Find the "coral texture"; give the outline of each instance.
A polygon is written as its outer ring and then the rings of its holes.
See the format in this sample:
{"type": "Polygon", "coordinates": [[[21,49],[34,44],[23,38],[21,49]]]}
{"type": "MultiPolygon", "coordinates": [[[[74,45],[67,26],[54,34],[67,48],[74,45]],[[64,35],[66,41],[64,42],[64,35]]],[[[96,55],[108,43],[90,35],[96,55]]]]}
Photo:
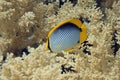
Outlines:
{"type": "Polygon", "coordinates": [[[1,29],[0,36],[0,79],[3,80],[120,80],[120,15],[120,0],[104,0],[103,2],[100,0],[44,0],[0,0],[0,31],[1,29]],[[74,48],[72,52],[66,53],[67,52],[55,53],[48,51],[50,50],[45,50],[45,42],[47,37],[48,31],[54,27],[55,25],[64,20],[69,19],[74,18],[79,19],[83,21],[87,28],[87,32],[88,36],[86,41],[81,45],[74,48]]]}

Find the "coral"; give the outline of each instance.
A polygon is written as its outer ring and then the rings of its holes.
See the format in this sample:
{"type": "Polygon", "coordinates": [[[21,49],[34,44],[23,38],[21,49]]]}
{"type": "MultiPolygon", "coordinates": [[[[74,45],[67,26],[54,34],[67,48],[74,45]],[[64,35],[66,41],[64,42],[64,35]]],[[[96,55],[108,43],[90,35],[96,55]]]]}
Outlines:
{"type": "Polygon", "coordinates": [[[0,79],[5,80],[102,80],[119,80],[120,78],[120,22],[120,1],[118,0],[106,0],[99,2],[99,0],[65,0],[67,1],[61,0],[60,1],[50,0],[0,0],[0,31],[1,29],[0,36],[0,79]],[[48,51],[50,50],[45,50],[45,42],[47,37],[48,31],[60,22],[67,19],[71,19],[72,18],[80,19],[86,25],[87,29],[88,37],[86,41],[81,45],[74,48],[72,52],[66,53],[67,52],[55,53],[48,51]]]}
{"type": "Polygon", "coordinates": [[[20,19],[18,24],[19,24],[21,31],[27,32],[29,32],[30,27],[34,25],[35,23],[34,18],[35,20],[35,14],[32,12],[27,12],[29,13],[25,13],[20,19]],[[25,30],[26,31],[24,31],[24,30],[25,30]]]}
{"type": "MultiPolygon", "coordinates": [[[[0,36],[5,40],[10,40],[9,43],[3,41],[3,42],[0,46],[2,46],[1,48],[1,52],[2,54],[6,54],[8,52],[12,52],[16,55],[20,54],[21,55],[23,49],[27,48],[27,46],[33,46],[34,44],[38,44],[42,42],[42,40],[46,38],[47,34],[47,26],[44,24],[47,24],[45,20],[45,17],[49,16],[55,12],[55,10],[53,4],[49,5],[48,6],[43,4],[43,2],[37,3],[39,1],[29,0],[16,0],[18,1],[10,0],[1,0],[0,3],[0,31],[1,29],[0,36]],[[8,47],[7,49],[5,48],[8,47]],[[47,16],[45,16],[46,14],[47,16]],[[19,43],[20,42],[22,43],[19,43]]],[[[57,9],[57,4],[56,7],[57,9]]]]}

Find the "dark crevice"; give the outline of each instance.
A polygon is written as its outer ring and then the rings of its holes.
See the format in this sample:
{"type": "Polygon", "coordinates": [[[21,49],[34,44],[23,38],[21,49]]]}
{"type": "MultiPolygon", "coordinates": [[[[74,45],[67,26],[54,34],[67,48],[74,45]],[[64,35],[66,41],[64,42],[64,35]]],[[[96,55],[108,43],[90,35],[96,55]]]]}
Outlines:
{"type": "Polygon", "coordinates": [[[7,57],[5,56],[3,56],[3,61],[5,61],[7,57]]]}
{"type": "MultiPolygon", "coordinates": [[[[62,4],[63,6],[65,2],[66,4],[67,0],[62,1],[64,0],[59,0],[59,8],[61,8],[62,4]]],[[[50,1],[51,0],[46,0],[43,2],[47,5],[50,3],[56,2],[56,0],[50,1]]],[[[69,0],[73,5],[74,7],[77,3],[77,0],[69,0]]]]}
{"type": "Polygon", "coordinates": [[[64,65],[61,65],[61,71],[62,69],[61,74],[63,74],[69,72],[74,72],[74,73],[78,72],[73,69],[75,67],[72,66],[66,67],[66,64],[62,64],[64,65]]]}
{"type": "Polygon", "coordinates": [[[49,0],[44,0],[44,4],[49,5],[47,4],[52,3],[56,1],[56,0],[51,1],[49,0]]]}
{"type": "Polygon", "coordinates": [[[72,58],[72,60],[75,64],[76,61],[76,58],[72,58]]]}
{"type": "MultiPolygon", "coordinates": [[[[29,53],[31,52],[29,52],[27,47],[20,49],[17,48],[7,52],[10,53],[14,53],[14,57],[22,57],[22,56],[24,52],[27,56],[29,53]]],[[[37,48],[39,45],[40,44],[36,43],[31,46],[32,47],[37,48]]],[[[7,57],[7,54],[3,55],[3,61],[5,61],[7,57]]]]}
{"type": "MultiPolygon", "coordinates": [[[[90,55],[91,55],[91,53],[88,47],[90,47],[94,46],[87,41],[86,40],[83,44],[84,49],[83,50],[84,53],[90,55]]],[[[80,46],[80,48],[81,48],[81,47],[80,46]]]]}
{"type": "Polygon", "coordinates": [[[31,47],[37,48],[40,44],[38,43],[34,43],[31,47]]]}
{"type": "MultiPolygon", "coordinates": [[[[64,5],[65,2],[66,4],[67,0],[64,1],[64,2],[61,0],[59,0],[59,5],[60,9],[62,5],[64,5]]],[[[77,0],[69,0],[73,5],[74,7],[77,3],[77,0]]]]}
{"type": "Polygon", "coordinates": [[[101,2],[103,2],[103,0],[95,0],[97,4],[96,7],[101,7],[101,2]]]}
{"type": "Polygon", "coordinates": [[[118,49],[119,51],[120,45],[120,44],[117,43],[118,40],[116,38],[116,34],[118,34],[117,31],[116,29],[115,32],[114,31],[112,39],[114,42],[114,46],[113,44],[111,48],[113,48],[114,52],[113,50],[113,55],[116,56],[118,49]]]}
{"type": "Polygon", "coordinates": [[[63,4],[64,6],[64,4],[67,0],[64,1],[64,2],[61,0],[59,0],[59,5],[60,9],[63,4]]]}
{"type": "Polygon", "coordinates": [[[88,47],[94,46],[87,41],[85,41],[83,45],[84,46],[90,46],[88,47]]]}
{"type": "Polygon", "coordinates": [[[90,20],[87,18],[80,17],[79,19],[83,24],[85,22],[90,23],[90,20]]]}
{"type": "Polygon", "coordinates": [[[91,55],[91,53],[86,46],[83,51],[85,54],[91,55]]]}
{"type": "Polygon", "coordinates": [[[72,2],[74,7],[76,4],[77,4],[78,0],[70,0],[71,4],[72,2]]]}
{"type": "MultiPolygon", "coordinates": [[[[29,53],[27,46],[25,49],[24,47],[21,51],[22,54],[24,51],[27,56],[30,52],[29,53]]],[[[39,43],[33,43],[35,44],[31,45],[31,47],[36,48],[39,46],[39,43]]]]}
{"type": "Polygon", "coordinates": [[[105,0],[95,0],[97,4],[96,7],[97,8],[101,8],[99,9],[103,12],[101,13],[104,14],[102,18],[103,21],[107,20],[106,19],[105,7],[103,7],[102,3],[105,3],[105,0]]]}
{"type": "Polygon", "coordinates": [[[27,56],[29,53],[27,48],[23,48],[21,52],[22,54],[24,51],[27,56]]]}

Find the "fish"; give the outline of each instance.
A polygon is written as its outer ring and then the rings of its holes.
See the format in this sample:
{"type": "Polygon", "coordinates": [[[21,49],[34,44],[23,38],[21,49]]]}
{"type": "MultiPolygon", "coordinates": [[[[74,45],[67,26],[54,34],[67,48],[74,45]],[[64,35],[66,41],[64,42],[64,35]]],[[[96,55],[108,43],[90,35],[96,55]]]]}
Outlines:
{"type": "Polygon", "coordinates": [[[78,19],[67,19],[69,20],[65,20],[59,23],[49,31],[46,43],[46,47],[47,51],[48,49],[53,52],[61,52],[63,51],[68,52],[72,51],[73,48],[78,45],[82,44],[87,38],[87,29],[84,23],[83,23],[78,19]]]}

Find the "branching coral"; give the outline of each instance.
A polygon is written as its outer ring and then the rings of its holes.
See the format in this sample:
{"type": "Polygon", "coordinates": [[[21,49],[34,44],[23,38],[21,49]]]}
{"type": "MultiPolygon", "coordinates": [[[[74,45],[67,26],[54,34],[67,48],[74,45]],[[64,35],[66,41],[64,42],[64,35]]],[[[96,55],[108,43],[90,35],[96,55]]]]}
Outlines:
{"type": "Polygon", "coordinates": [[[35,14],[32,12],[27,12],[29,13],[25,13],[25,15],[23,15],[20,19],[19,23],[18,23],[20,27],[21,31],[28,32],[29,32],[30,27],[34,25],[35,23],[34,18],[35,20],[35,14]],[[25,30],[27,31],[24,31],[25,30]]]}
{"type": "MultiPolygon", "coordinates": [[[[7,44],[1,44],[0,46],[2,46],[1,50],[2,54],[6,54],[8,52],[13,52],[13,53],[18,55],[18,54],[22,53],[22,49],[27,48],[27,46],[32,46],[32,45],[41,43],[42,39],[45,39],[47,34],[47,26],[44,24],[47,24],[45,20],[45,15],[49,15],[49,16],[55,12],[54,6],[52,4],[48,6],[43,4],[42,2],[38,3],[37,2],[39,1],[29,0],[16,0],[18,1],[10,0],[1,0],[0,3],[1,10],[0,11],[0,30],[1,30],[0,34],[1,38],[6,39],[11,41],[11,42],[7,44]],[[7,49],[5,48],[6,46],[8,47],[7,49]],[[22,43],[19,43],[20,42],[22,43]]],[[[4,43],[4,41],[2,42],[4,43]]]]}
{"type": "Polygon", "coordinates": [[[3,56],[1,55],[1,63],[3,63],[0,70],[0,78],[4,80],[102,80],[119,80],[120,78],[120,48],[120,15],[119,17],[120,11],[120,1],[118,0],[112,0],[113,3],[109,3],[109,6],[103,6],[103,4],[105,4],[109,2],[110,1],[102,2],[101,1],[101,5],[99,5],[93,0],[78,0],[74,3],[72,3],[72,0],[68,0],[60,4],[57,2],[50,0],[50,4],[47,3],[42,0],[41,1],[37,0],[1,0],[0,3],[0,31],[1,29],[0,36],[0,54],[5,54],[6,58],[3,62],[2,60],[3,56]],[[45,50],[45,45],[43,40],[47,38],[47,32],[57,24],[62,21],[67,19],[71,19],[72,18],[76,18],[82,20],[87,27],[88,37],[86,41],[80,46],[75,47],[75,48],[72,52],[68,53],[63,52],[59,53],[54,53],[45,50]],[[34,48],[33,44],[39,44],[37,43],[41,44],[36,48],[34,48]],[[27,49],[27,52],[23,51],[23,49],[27,49]],[[15,55],[19,56],[20,57],[15,57],[15,55]],[[28,46],[32,46],[33,47],[28,47],[28,46]],[[30,53],[27,55],[25,54],[30,53]]]}

